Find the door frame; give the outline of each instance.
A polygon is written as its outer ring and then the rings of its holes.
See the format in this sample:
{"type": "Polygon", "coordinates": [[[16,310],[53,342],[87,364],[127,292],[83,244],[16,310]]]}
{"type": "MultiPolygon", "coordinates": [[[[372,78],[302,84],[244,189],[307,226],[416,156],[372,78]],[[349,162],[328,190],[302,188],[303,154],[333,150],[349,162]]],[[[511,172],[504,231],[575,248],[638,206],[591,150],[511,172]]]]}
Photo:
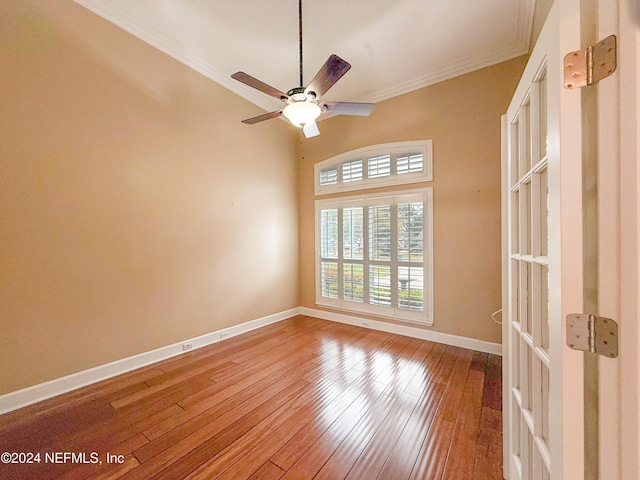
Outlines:
{"type": "Polygon", "coordinates": [[[617,36],[618,56],[618,70],[597,84],[598,98],[597,108],[598,170],[597,184],[598,196],[598,262],[597,315],[614,319],[620,326],[619,357],[615,359],[600,357],[598,368],[599,388],[599,426],[598,453],[599,479],[615,479],[634,480],[640,476],[640,332],[638,326],[640,307],[639,275],[640,271],[640,237],[638,229],[640,222],[640,204],[638,159],[640,155],[639,137],[640,41],[640,14],[638,1],[630,0],[590,0],[595,4],[593,17],[586,20],[593,22],[594,43],[612,34],[617,36]]]}
{"type": "Polygon", "coordinates": [[[621,413],[620,431],[621,443],[620,462],[621,478],[625,480],[637,479],[640,475],[640,251],[640,168],[638,164],[640,159],[640,5],[636,0],[622,0],[616,20],[619,25],[619,154],[620,162],[619,167],[620,269],[619,309],[620,313],[620,373],[617,378],[620,385],[620,400],[618,409],[621,413]]]}

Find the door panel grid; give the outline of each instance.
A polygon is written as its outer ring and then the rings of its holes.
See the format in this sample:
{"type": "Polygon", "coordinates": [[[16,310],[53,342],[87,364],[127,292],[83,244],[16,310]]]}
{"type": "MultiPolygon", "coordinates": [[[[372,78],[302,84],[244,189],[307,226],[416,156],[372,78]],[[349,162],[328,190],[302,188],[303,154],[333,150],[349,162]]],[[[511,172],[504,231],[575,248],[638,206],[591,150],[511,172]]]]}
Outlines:
{"type": "Polygon", "coordinates": [[[515,472],[524,480],[548,479],[550,468],[549,435],[549,374],[551,366],[549,359],[549,318],[548,207],[546,69],[542,66],[530,86],[513,118],[508,119],[508,174],[511,184],[507,215],[510,231],[508,284],[510,290],[509,335],[512,371],[510,378],[509,399],[514,427],[509,442],[515,472]]]}

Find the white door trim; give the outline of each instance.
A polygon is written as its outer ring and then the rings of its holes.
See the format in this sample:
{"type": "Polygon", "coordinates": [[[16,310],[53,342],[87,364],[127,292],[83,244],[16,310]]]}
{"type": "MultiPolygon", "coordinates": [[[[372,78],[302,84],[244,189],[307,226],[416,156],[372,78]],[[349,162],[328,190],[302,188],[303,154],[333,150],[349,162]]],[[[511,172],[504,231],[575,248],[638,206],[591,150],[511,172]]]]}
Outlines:
{"type": "Polygon", "coordinates": [[[619,22],[619,32],[620,132],[620,287],[620,376],[621,448],[620,457],[621,479],[628,480],[640,479],[640,252],[640,169],[638,164],[640,156],[640,5],[635,0],[620,1],[619,22]]]}

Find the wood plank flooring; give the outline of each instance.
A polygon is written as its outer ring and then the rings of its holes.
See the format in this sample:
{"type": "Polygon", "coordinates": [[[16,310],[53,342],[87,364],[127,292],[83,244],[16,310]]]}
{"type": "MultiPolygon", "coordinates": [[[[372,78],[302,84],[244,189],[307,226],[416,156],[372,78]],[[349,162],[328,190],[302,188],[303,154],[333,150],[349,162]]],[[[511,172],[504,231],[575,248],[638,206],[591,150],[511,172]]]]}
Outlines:
{"type": "Polygon", "coordinates": [[[298,316],[1,416],[0,417],[0,451],[39,455],[39,464],[0,464],[0,479],[259,479],[396,480],[413,479],[458,480],[502,479],[501,362],[499,357],[435,343],[302,316],[298,316]]]}

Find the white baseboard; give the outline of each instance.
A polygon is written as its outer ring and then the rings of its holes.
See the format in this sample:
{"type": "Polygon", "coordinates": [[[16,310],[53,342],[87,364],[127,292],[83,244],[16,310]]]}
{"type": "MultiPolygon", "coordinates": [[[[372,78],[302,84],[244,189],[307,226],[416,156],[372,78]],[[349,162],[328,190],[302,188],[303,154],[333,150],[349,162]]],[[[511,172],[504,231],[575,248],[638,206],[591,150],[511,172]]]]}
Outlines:
{"type": "Polygon", "coordinates": [[[502,355],[502,346],[495,343],[422,329],[410,326],[393,324],[382,321],[363,318],[304,307],[297,307],[237,325],[119,360],[6,394],[0,396],[0,415],[23,407],[133,370],[184,353],[182,347],[183,343],[193,343],[194,350],[220,341],[222,332],[228,333],[229,338],[300,314],[331,321],[363,327],[363,322],[367,323],[366,328],[407,336],[498,355],[502,355]]]}
{"type": "Polygon", "coordinates": [[[6,394],[0,396],[0,415],[96,382],[104,380],[159,361],[184,353],[182,346],[185,343],[193,343],[193,350],[214,343],[221,340],[221,332],[229,333],[225,338],[235,336],[291,317],[299,313],[299,308],[293,308],[227,328],[136,355],[92,368],[6,394]]]}
{"type": "Polygon", "coordinates": [[[406,325],[401,325],[343,314],[303,307],[299,307],[300,314],[318,318],[362,327],[364,322],[366,322],[366,328],[407,336],[424,340],[428,340],[448,345],[460,347],[491,354],[502,355],[502,345],[496,343],[483,341],[476,339],[438,332],[406,325]]]}

